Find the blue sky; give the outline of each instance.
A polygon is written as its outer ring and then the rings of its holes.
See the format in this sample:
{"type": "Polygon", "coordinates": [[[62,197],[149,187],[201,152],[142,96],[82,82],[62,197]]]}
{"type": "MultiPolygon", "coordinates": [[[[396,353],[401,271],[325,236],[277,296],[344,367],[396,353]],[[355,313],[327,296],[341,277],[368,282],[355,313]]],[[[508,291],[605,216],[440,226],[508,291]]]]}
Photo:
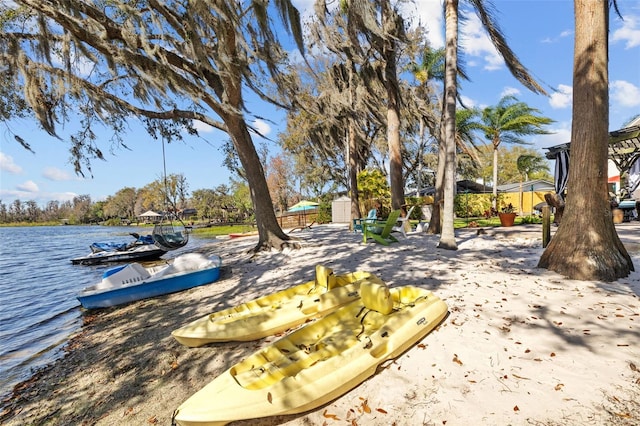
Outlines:
{"type": "MultiPolygon", "coordinates": [[[[549,97],[530,93],[511,76],[484,33],[476,16],[471,13],[461,31],[464,58],[471,81],[462,83],[461,94],[468,105],[482,107],[496,104],[504,94],[512,94],[556,121],[549,128],[555,134],[530,138],[534,148],[540,149],[569,141],[571,129],[571,103],[574,21],[572,0],[494,0],[498,21],[510,45],[522,62],[550,93],[549,97]]],[[[140,188],[162,176],[163,165],[161,143],[153,140],[133,122],[127,140],[130,150],[112,147],[107,130],[99,143],[107,161],[93,161],[92,166],[93,179],[88,173],[84,178],[75,175],[66,142],[51,137],[42,131],[30,120],[18,120],[0,126],[0,199],[7,205],[17,198],[23,201],[34,200],[41,206],[50,200],[68,200],[77,195],[89,194],[94,201],[101,200],[127,186],[140,188]],[[29,141],[36,154],[24,150],[13,138],[6,126],[29,141]]],[[[610,130],[617,130],[640,111],[640,0],[618,0],[624,22],[612,13],[610,31],[610,130]]],[[[184,173],[191,191],[229,183],[229,173],[222,165],[221,146],[227,135],[201,127],[201,139],[189,138],[183,143],[175,143],[165,146],[167,173],[184,173]]],[[[419,17],[429,29],[429,37],[435,48],[443,45],[444,33],[440,0],[417,0],[412,10],[404,14],[419,17]]],[[[268,117],[270,122],[252,123],[266,135],[275,139],[279,131],[284,128],[284,114],[269,106],[250,101],[248,106],[256,115],[268,117]]],[[[293,1],[304,14],[312,10],[312,0],[293,1]]],[[[256,144],[265,142],[275,150],[275,144],[255,137],[256,144]]],[[[71,131],[61,130],[60,135],[68,135],[71,131]]]]}

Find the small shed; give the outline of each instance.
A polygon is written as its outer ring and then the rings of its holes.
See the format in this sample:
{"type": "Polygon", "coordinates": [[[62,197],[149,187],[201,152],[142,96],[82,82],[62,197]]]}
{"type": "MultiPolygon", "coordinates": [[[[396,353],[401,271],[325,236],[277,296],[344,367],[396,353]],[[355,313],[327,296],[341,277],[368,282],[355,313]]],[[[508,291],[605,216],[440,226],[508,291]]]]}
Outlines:
{"type": "Polygon", "coordinates": [[[351,223],[351,199],[346,196],[342,196],[332,201],[332,223],[351,223]]]}

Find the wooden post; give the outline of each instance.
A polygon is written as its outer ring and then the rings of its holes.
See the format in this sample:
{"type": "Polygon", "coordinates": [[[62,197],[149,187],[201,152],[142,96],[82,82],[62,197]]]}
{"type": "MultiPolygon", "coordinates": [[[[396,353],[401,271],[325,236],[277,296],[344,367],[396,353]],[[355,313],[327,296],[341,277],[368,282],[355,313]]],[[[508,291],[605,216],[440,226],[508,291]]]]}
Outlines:
{"type": "Polygon", "coordinates": [[[549,243],[551,238],[550,231],[551,226],[550,213],[550,206],[547,205],[542,208],[543,227],[542,225],[543,235],[542,237],[543,241],[543,248],[546,248],[549,243]]]}

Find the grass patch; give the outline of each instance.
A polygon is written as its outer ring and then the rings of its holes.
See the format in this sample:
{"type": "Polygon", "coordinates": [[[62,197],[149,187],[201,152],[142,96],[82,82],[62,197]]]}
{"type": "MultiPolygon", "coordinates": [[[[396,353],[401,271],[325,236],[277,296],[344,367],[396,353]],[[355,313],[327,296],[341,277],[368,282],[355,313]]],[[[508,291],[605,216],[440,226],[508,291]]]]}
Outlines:
{"type": "Polygon", "coordinates": [[[197,227],[192,229],[191,233],[201,238],[214,238],[218,236],[227,235],[233,233],[238,233],[251,232],[256,230],[256,228],[249,224],[240,224],[238,225],[216,225],[208,227],[198,228],[197,227]]]}

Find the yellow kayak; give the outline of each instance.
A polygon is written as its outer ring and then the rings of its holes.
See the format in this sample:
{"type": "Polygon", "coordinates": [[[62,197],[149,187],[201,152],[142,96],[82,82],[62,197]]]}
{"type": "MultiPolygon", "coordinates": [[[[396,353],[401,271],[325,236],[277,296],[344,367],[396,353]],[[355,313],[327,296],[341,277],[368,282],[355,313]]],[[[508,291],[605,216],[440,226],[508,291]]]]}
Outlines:
{"type": "Polygon", "coordinates": [[[448,306],[430,291],[411,286],[390,289],[376,280],[364,280],[360,285],[361,298],[261,349],[230,368],[184,402],[174,413],[174,420],[180,425],[223,425],[232,421],[303,412],[324,405],[353,388],[374,374],[381,363],[400,355],[423,338],[447,316],[448,306]]]}
{"type": "Polygon", "coordinates": [[[359,281],[365,278],[380,280],[371,273],[359,271],[335,276],[330,268],[320,265],[316,267],[316,280],[258,298],[240,305],[210,314],[173,331],[172,336],[182,344],[193,348],[214,342],[235,341],[250,341],[277,334],[299,325],[310,319],[324,315],[358,298],[359,281]]]}

